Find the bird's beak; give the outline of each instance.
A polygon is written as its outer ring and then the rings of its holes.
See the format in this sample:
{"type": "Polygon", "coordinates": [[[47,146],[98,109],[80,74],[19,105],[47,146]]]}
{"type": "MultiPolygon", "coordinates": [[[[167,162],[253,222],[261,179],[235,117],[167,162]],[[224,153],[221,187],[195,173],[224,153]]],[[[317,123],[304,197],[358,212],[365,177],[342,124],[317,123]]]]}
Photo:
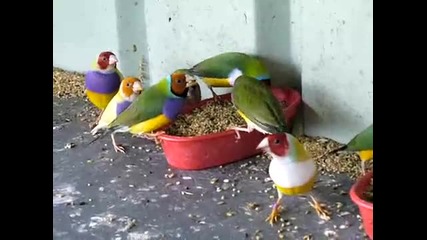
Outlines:
{"type": "Polygon", "coordinates": [[[117,57],[114,55],[110,55],[109,60],[109,65],[111,65],[117,63],[118,61],[117,57]]]}
{"type": "Polygon", "coordinates": [[[189,77],[191,78],[186,77],[186,87],[189,88],[198,84],[196,80],[196,79],[189,77]]]}
{"type": "Polygon", "coordinates": [[[268,139],[266,136],[258,145],[256,148],[257,149],[264,149],[268,148],[268,139]]]}
{"type": "Polygon", "coordinates": [[[191,79],[196,80],[196,78],[188,74],[185,74],[186,79],[191,79]]]}
{"type": "Polygon", "coordinates": [[[133,85],[133,92],[139,94],[141,93],[143,89],[141,83],[139,82],[134,82],[133,85]]]}

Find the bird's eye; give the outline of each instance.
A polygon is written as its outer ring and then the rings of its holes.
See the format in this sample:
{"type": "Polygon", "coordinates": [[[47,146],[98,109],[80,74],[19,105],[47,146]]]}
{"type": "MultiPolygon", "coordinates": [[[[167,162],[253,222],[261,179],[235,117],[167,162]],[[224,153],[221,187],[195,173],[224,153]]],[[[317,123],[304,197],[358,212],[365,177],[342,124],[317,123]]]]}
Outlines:
{"type": "Polygon", "coordinates": [[[103,61],[107,61],[107,57],[106,59],[104,56],[103,61]]]}
{"type": "Polygon", "coordinates": [[[127,83],[126,86],[129,87],[132,85],[129,83],[127,83]]]}
{"type": "Polygon", "coordinates": [[[183,81],[180,79],[178,79],[177,82],[179,84],[183,81]]]}
{"type": "Polygon", "coordinates": [[[275,139],[274,142],[274,144],[279,144],[280,142],[280,140],[279,139],[275,139]]]}

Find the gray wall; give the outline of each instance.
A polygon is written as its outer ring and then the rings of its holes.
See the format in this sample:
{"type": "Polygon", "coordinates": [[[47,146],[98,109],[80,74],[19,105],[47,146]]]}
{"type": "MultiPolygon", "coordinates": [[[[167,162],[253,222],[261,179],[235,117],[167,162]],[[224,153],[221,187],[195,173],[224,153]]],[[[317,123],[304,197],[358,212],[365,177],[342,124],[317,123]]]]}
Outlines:
{"type": "Polygon", "coordinates": [[[373,120],[373,0],[326,0],[324,1],[311,1],[313,4],[305,4],[302,10],[301,22],[302,26],[301,51],[302,80],[303,97],[306,104],[304,113],[305,125],[305,132],[312,135],[328,136],[340,141],[347,141],[356,133],[369,125],[373,120]]]}

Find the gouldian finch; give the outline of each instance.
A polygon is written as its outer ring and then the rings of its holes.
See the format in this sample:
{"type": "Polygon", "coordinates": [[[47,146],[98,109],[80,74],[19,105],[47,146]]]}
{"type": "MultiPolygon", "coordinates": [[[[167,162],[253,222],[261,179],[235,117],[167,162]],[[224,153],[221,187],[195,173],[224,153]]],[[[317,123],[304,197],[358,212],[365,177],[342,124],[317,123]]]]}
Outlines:
{"type": "Polygon", "coordinates": [[[344,147],[340,148],[340,150],[349,151],[356,151],[361,159],[361,163],[362,173],[365,174],[365,162],[369,160],[373,159],[373,124],[372,124],[366,128],[359,133],[348,142],[344,147]]]}
{"type": "Polygon", "coordinates": [[[85,86],[86,94],[90,102],[96,106],[101,111],[96,122],[98,122],[104,110],[113,97],[115,96],[119,89],[120,83],[123,78],[122,74],[120,72],[117,68],[117,64],[118,60],[114,53],[108,51],[104,51],[99,54],[97,58],[92,65],[90,70],[86,72],[85,79],[85,86]]]}
{"type": "MultiPolygon", "coordinates": [[[[96,127],[91,130],[92,135],[94,135],[101,129],[108,127],[109,124],[134,101],[139,94],[143,91],[143,87],[141,82],[138,78],[132,77],[128,77],[123,79],[120,85],[119,91],[117,93],[109,103],[105,109],[96,127]]],[[[112,137],[112,141],[115,151],[124,153],[125,152],[123,147],[116,144],[114,137],[112,137]]]]}
{"type": "Polygon", "coordinates": [[[232,87],[234,83],[230,76],[233,70],[237,69],[243,74],[257,79],[261,81],[266,81],[270,80],[270,73],[262,61],[256,56],[238,52],[227,52],[209,58],[195,65],[189,69],[181,69],[176,72],[184,72],[194,78],[202,80],[208,87],[212,93],[214,100],[218,98],[217,94],[213,91],[213,87],[232,87]]]}
{"type": "Polygon", "coordinates": [[[237,74],[236,76],[238,76],[234,82],[234,86],[231,93],[233,105],[237,108],[239,114],[245,121],[247,125],[247,128],[237,127],[228,128],[235,130],[238,140],[240,137],[239,131],[251,132],[255,129],[264,134],[271,134],[288,132],[288,129],[283,111],[280,103],[269,88],[253,77],[246,76],[235,70],[232,75],[237,74]]]}
{"type": "Polygon", "coordinates": [[[158,133],[150,134],[172,122],[178,115],[184,106],[185,104],[188,93],[188,88],[193,86],[198,83],[195,80],[186,78],[185,74],[181,73],[174,73],[161,80],[156,84],[144,90],[127,109],[117,116],[118,117],[108,125],[103,135],[111,131],[111,137],[114,138],[114,134],[120,132],[128,132],[134,135],[157,138],[158,133]]]}
{"type": "MultiPolygon", "coordinates": [[[[284,195],[293,196],[302,194],[306,194],[312,190],[317,176],[317,171],[316,164],[314,160],[299,141],[295,137],[288,133],[281,133],[277,134],[273,134],[266,137],[260,142],[257,148],[263,150],[272,157],[269,167],[269,173],[270,177],[276,186],[278,198],[273,207],[271,214],[266,220],[270,222],[273,226],[279,215],[279,207],[281,204],[284,195]]],[[[329,212],[320,205],[313,196],[310,195],[313,202],[310,202],[310,204],[321,218],[325,220],[329,220],[329,212]]]]}

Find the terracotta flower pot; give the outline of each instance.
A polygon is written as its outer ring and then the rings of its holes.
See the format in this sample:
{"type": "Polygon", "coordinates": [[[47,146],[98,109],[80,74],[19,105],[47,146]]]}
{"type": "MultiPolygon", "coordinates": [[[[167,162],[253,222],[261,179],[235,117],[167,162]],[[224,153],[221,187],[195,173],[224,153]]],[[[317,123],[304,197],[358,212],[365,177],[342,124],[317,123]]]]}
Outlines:
{"type": "Polygon", "coordinates": [[[370,184],[371,178],[373,178],[373,171],[370,171],[363,176],[359,178],[356,182],[352,187],[350,191],[350,197],[353,202],[358,206],[359,212],[362,219],[363,226],[366,233],[370,239],[373,239],[373,203],[366,200],[364,194],[367,190],[370,184]]]}

